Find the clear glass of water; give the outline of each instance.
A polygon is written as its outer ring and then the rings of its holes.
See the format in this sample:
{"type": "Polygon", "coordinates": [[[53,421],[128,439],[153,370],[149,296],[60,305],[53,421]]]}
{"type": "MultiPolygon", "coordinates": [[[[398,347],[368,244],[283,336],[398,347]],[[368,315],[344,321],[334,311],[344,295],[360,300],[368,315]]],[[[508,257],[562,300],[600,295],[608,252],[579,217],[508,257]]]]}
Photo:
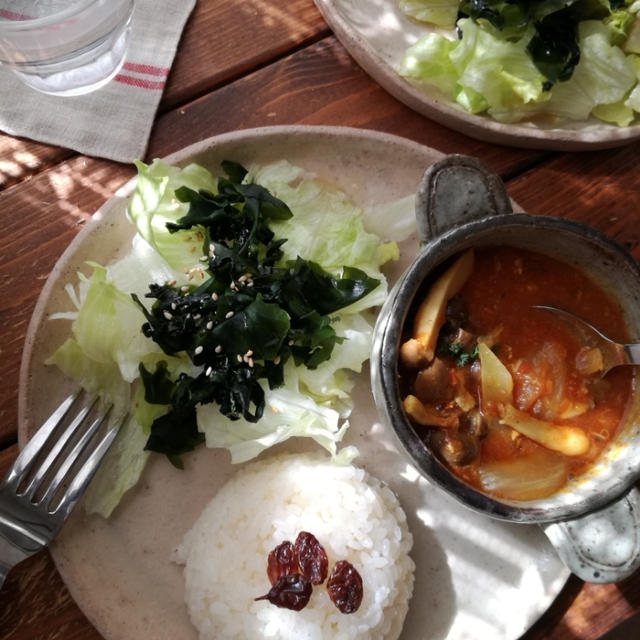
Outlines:
{"type": "Polygon", "coordinates": [[[135,0],[0,0],[0,64],[6,65],[29,86],[41,92],[61,96],[81,95],[96,90],[110,81],[120,71],[127,49],[135,0]]]}

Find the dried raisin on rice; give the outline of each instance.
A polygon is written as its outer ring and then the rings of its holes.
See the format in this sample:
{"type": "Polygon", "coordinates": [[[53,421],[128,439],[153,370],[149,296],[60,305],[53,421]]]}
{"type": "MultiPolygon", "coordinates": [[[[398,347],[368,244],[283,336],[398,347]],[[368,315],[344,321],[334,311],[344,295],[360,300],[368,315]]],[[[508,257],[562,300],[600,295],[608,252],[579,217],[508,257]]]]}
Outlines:
{"type": "Polygon", "coordinates": [[[345,614],[349,614],[355,612],[360,606],[363,596],[363,585],[361,576],[351,563],[345,560],[341,560],[336,563],[332,570],[327,582],[327,589],[331,600],[340,611],[345,614]]]}
{"type": "Polygon", "coordinates": [[[257,601],[266,599],[272,604],[279,607],[299,611],[303,609],[308,603],[312,593],[312,585],[304,576],[298,573],[295,573],[279,577],[268,593],[254,599],[257,601]]]}
{"type": "Polygon", "coordinates": [[[328,560],[326,552],[315,536],[308,532],[303,531],[298,534],[295,544],[295,548],[300,572],[310,581],[312,585],[318,585],[323,583],[327,577],[328,569],[328,560]]]}
{"type": "Polygon", "coordinates": [[[293,574],[298,572],[298,560],[296,550],[293,544],[289,541],[284,541],[275,547],[268,555],[267,570],[267,574],[271,584],[274,585],[280,577],[293,574]]]}

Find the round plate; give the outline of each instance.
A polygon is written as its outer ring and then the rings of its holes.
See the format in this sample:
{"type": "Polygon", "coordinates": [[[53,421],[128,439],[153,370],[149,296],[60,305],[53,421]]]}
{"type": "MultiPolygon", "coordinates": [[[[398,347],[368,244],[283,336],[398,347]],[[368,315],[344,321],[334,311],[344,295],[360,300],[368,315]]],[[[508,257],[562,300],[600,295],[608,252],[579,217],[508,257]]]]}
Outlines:
{"type": "MultiPolygon", "coordinates": [[[[366,369],[359,377],[355,391],[355,407],[347,439],[362,450],[357,462],[390,485],[404,506],[414,538],[413,557],[417,566],[415,590],[402,638],[517,639],[545,610],[562,588],[569,574],[538,527],[501,523],[469,511],[423,480],[400,451],[390,430],[378,424],[366,369]]],[[[81,609],[105,638],[116,640],[196,639],[184,603],[182,568],[171,562],[171,554],[204,507],[234,471],[241,472],[241,466],[231,466],[227,452],[202,448],[184,458],[186,469],[178,472],[163,456],[153,456],[139,484],[129,492],[109,520],[76,510],[51,550],[60,572],[81,609]]],[[[223,158],[247,164],[286,159],[338,185],[364,208],[413,194],[426,167],[442,156],[439,152],[401,138],[356,129],[312,127],[273,127],[232,133],[201,142],[167,158],[174,163],[198,162],[217,172],[223,158]]],[[[25,440],[64,396],[66,383],[55,369],[42,365],[48,356],[68,336],[69,322],[48,320],[49,313],[70,307],[63,287],[89,259],[105,263],[127,251],[133,229],[124,217],[126,198],[133,188],[133,180],[96,212],[62,257],[44,287],[29,328],[21,374],[20,399],[20,442],[25,440]]],[[[415,236],[401,243],[401,259],[388,272],[390,280],[396,279],[417,250],[415,236]]]]}
{"type": "Polygon", "coordinates": [[[434,88],[419,88],[409,83],[397,73],[406,49],[422,35],[428,32],[429,27],[410,20],[398,9],[398,0],[315,0],[316,5],[337,37],[363,69],[389,93],[412,109],[446,126],[481,140],[513,146],[564,151],[610,148],[630,143],[640,137],[640,124],[624,127],[607,124],[595,118],[582,122],[568,122],[560,126],[545,126],[530,122],[511,124],[500,123],[486,116],[468,113],[434,88]]]}

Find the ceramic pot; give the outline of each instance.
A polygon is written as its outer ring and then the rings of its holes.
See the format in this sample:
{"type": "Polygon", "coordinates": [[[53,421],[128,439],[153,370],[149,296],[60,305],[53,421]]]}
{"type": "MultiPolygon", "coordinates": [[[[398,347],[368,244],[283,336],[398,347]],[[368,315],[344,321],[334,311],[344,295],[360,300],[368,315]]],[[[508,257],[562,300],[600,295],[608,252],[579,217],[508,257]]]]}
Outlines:
{"type": "Polygon", "coordinates": [[[502,181],[496,174],[473,158],[453,154],[430,167],[420,183],[416,201],[416,216],[420,246],[416,257],[392,290],[379,315],[375,329],[371,363],[372,387],[378,411],[383,421],[392,427],[414,466],[429,480],[469,507],[488,516],[514,522],[540,525],[567,566],[584,580],[595,582],[615,582],[633,573],[640,564],[640,493],[633,485],[640,475],[640,391],[635,377],[630,411],[618,434],[589,471],[572,480],[560,491],[546,498],[528,501],[501,500],[473,488],[454,475],[424,444],[404,414],[398,380],[398,355],[404,327],[417,294],[423,283],[438,266],[465,249],[489,245],[505,245],[531,250],[564,261],[586,272],[617,300],[632,338],[640,338],[640,268],[634,259],[620,246],[599,232],[585,225],[563,218],[514,212],[502,181]]]}

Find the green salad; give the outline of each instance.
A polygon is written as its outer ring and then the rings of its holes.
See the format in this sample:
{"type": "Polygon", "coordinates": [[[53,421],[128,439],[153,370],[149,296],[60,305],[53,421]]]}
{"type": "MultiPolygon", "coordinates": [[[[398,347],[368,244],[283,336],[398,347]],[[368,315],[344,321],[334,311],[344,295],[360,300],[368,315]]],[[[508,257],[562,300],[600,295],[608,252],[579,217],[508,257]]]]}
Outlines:
{"type": "Polygon", "coordinates": [[[569,121],[584,121],[593,116],[605,122],[623,127],[634,123],[640,110],[640,17],[640,0],[399,0],[400,10],[411,19],[430,24],[423,35],[408,48],[401,63],[400,74],[413,82],[433,86],[470,113],[485,114],[500,122],[541,121],[552,125],[569,121]]]}
{"type": "Polygon", "coordinates": [[[337,462],[350,461],[357,453],[354,447],[339,447],[348,426],[354,375],[368,358],[376,309],[387,296],[387,284],[380,265],[398,256],[398,247],[365,229],[363,212],[344,193],[285,161],[248,169],[229,161],[222,165],[225,174],[216,178],[205,168],[193,163],[181,169],[158,160],[149,165],[138,162],[138,180],[126,212],[136,231],[129,253],[109,266],[89,262],[90,275],[79,274],[79,281],[66,286],[75,309],[55,315],[53,320],[72,320],[70,336],[47,360],[66,375],[115,404],[117,412],[131,414],[86,495],[87,510],[109,516],[125,492],[137,482],[152,451],[165,454],[174,465],[182,466],[182,456],[201,444],[229,449],[233,463],[249,460],[267,448],[294,436],[309,437],[326,449],[337,462]]]}

